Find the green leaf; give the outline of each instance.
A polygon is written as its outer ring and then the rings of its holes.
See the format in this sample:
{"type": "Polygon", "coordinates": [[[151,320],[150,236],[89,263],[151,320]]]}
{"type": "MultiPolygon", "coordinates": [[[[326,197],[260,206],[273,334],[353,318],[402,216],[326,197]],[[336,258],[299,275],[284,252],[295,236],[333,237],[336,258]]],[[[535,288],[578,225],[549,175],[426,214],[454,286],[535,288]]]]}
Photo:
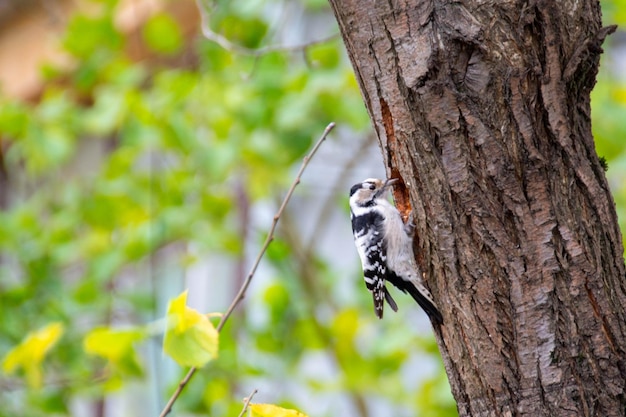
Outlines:
{"type": "Polygon", "coordinates": [[[252,404],[248,406],[251,411],[251,417],[307,417],[306,415],[295,410],[282,408],[275,405],[269,404],[252,404]]]}
{"type": "Polygon", "coordinates": [[[29,395],[28,402],[31,404],[35,404],[45,413],[42,415],[71,415],[66,399],[61,388],[53,387],[46,387],[46,389],[37,391],[34,395],[29,395]]]}
{"type": "Polygon", "coordinates": [[[225,37],[248,48],[255,48],[259,46],[268,29],[267,24],[262,20],[258,18],[247,18],[231,15],[224,19],[219,26],[225,37]]]}
{"type": "Polygon", "coordinates": [[[114,27],[112,19],[107,18],[107,16],[99,17],[88,17],[84,15],[77,15],[71,19],[67,28],[67,32],[64,41],[64,46],[66,50],[78,58],[87,58],[95,53],[94,51],[102,48],[115,50],[121,47],[123,43],[122,37],[114,27]]]}
{"type": "Polygon", "coordinates": [[[158,53],[167,54],[173,54],[179,51],[183,42],[183,38],[179,26],[176,21],[166,14],[155,14],[147,21],[143,29],[143,37],[149,48],[158,53]]]}
{"type": "Polygon", "coordinates": [[[0,129],[5,135],[9,136],[18,137],[24,134],[30,121],[29,109],[21,103],[15,102],[0,102],[0,107],[3,111],[0,111],[0,129]]]}
{"type": "Polygon", "coordinates": [[[117,128],[125,112],[125,99],[124,94],[113,89],[100,89],[95,92],[95,103],[93,107],[86,112],[84,120],[85,127],[88,132],[104,135],[109,134],[117,128]]]}
{"type": "Polygon", "coordinates": [[[307,49],[310,62],[314,65],[324,68],[336,68],[340,63],[340,55],[339,50],[335,44],[335,43],[328,42],[323,44],[314,45],[307,49]]]}
{"type": "Polygon", "coordinates": [[[2,366],[5,373],[11,374],[16,370],[20,368],[24,370],[29,387],[39,388],[42,383],[42,363],[46,355],[58,341],[64,332],[63,324],[56,322],[48,325],[34,332],[29,333],[21,343],[7,353],[3,361],[2,366]]]}
{"type": "Polygon", "coordinates": [[[293,252],[291,246],[284,241],[280,239],[274,239],[269,246],[266,254],[268,259],[275,263],[283,262],[291,256],[293,252]]]}
{"type": "Polygon", "coordinates": [[[186,302],[188,290],[169,302],[167,316],[167,327],[164,339],[164,351],[181,366],[202,367],[218,356],[219,334],[213,325],[206,316],[187,306],[186,302]]]}

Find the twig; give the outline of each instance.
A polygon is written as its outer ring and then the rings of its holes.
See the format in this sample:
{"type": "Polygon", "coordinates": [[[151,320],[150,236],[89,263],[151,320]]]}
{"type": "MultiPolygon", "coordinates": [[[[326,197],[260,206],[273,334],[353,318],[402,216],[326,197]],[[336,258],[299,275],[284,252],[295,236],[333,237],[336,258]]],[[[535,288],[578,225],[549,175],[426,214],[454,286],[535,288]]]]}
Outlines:
{"type": "Polygon", "coordinates": [[[204,37],[216,43],[224,49],[228,51],[243,55],[246,55],[258,58],[273,52],[299,52],[307,49],[312,46],[328,42],[339,37],[339,32],[314,40],[305,43],[294,45],[270,45],[254,49],[245,47],[232,42],[225,37],[215,32],[214,32],[205,25],[202,25],[202,32],[204,37]]]}
{"type": "Polygon", "coordinates": [[[278,221],[291,197],[296,187],[300,182],[302,174],[307,166],[310,160],[314,155],[331,130],[335,127],[335,123],[330,123],[326,128],[318,141],[314,146],[308,155],[303,158],[302,164],[282,203],[274,217],[270,230],[260,251],[257,256],[249,273],[241,288],[235,298],[217,326],[217,330],[221,331],[227,320],[237,305],[244,297],[246,291],[259,265],[261,260],[269,245],[274,238],[274,234],[278,221]]]}
{"type": "MultiPolygon", "coordinates": [[[[335,122],[331,122],[326,128],[321,136],[309,153],[304,158],[301,166],[296,176],[273,219],[272,225],[264,242],[246,278],[234,299],[215,329],[220,332],[236,307],[243,299],[247,290],[265,252],[274,238],[274,233],[279,220],[296,187],[300,182],[302,174],[310,161],[330,132],[335,126],[335,122]]],[[[165,417],[171,410],[174,403],[180,395],[182,391],[193,376],[197,369],[196,367],[192,367],[179,384],[164,408],[159,417],[165,417]]]]}
{"type": "Polygon", "coordinates": [[[242,410],[238,417],[243,417],[247,409],[252,398],[258,391],[257,389],[254,389],[249,396],[244,399],[244,405],[242,410]]]}

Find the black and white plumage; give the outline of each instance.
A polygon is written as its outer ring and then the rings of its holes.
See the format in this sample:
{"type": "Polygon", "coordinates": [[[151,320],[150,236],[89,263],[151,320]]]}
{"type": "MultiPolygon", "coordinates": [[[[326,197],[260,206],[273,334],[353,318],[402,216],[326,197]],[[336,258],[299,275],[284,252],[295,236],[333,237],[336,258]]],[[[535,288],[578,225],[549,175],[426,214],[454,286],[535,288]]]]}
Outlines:
{"type": "Polygon", "coordinates": [[[367,179],[351,187],[350,194],[351,221],[356,246],[362,264],[366,286],[373,296],[375,312],[378,318],[383,318],[384,304],[385,300],[393,310],[397,312],[397,306],[386,287],[386,280],[403,292],[409,293],[435,323],[441,324],[443,319],[429,291],[422,283],[419,268],[415,262],[412,243],[414,226],[410,221],[405,225],[398,210],[385,198],[389,187],[398,180],[394,179],[384,181],[377,179],[367,179]]]}

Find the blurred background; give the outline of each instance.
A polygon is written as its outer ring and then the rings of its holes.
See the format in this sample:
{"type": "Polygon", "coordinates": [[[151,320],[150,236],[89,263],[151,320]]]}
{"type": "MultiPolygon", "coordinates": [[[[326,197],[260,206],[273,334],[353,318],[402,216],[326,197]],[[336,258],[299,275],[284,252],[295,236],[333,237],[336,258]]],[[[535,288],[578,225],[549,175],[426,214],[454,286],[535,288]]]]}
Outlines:
{"type": "MultiPolygon", "coordinates": [[[[188,304],[202,312],[224,312],[242,283],[304,154],[332,120],[338,124],[306,171],[245,299],[221,334],[219,358],[198,371],[175,405],[174,415],[237,416],[242,409],[242,399],[258,388],[254,402],[275,403],[315,416],[456,416],[456,410],[427,318],[409,297],[396,296],[401,311],[376,320],[351,237],[347,192],[352,184],[368,177],[385,177],[381,156],[327,0],[0,0],[0,358],[0,416],[71,416],[100,417],[157,415],[186,371],[162,352],[162,326],[169,300],[189,288],[188,304]],[[111,330],[93,346],[94,330],[111,330]],[[19,354],[6,359],[22,343],[19,354]]],[[[598,82],[592,96],[594,134],[599,155],[605,158],[622,228],[626,219],[626,32],[619,30],[607,39],[598,82]]],[[[605,25],[626,22],[626,0],[602,1],[605,25]]]]}

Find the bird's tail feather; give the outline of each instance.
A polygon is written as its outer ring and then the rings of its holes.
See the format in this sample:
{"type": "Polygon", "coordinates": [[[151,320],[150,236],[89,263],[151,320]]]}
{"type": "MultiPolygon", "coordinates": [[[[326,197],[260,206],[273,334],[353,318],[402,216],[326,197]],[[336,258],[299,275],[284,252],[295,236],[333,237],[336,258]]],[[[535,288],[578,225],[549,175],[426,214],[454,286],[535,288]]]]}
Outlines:
{"type": "Polygon", "coordinates": [[[413,285],[407,285],[407,289],[409,293],[422,308],[427,314],[434,323],[439,324],[443,324],[443,318],[439,310],[436,305],[423,294],[413,285]]]}
{"type": "Polygon", "coordinates": [[[394,312],[398,312],[398,308],[396,303],[389,292],[386,287],[384,288],[385,294],[385,299],[394,312]]]}

